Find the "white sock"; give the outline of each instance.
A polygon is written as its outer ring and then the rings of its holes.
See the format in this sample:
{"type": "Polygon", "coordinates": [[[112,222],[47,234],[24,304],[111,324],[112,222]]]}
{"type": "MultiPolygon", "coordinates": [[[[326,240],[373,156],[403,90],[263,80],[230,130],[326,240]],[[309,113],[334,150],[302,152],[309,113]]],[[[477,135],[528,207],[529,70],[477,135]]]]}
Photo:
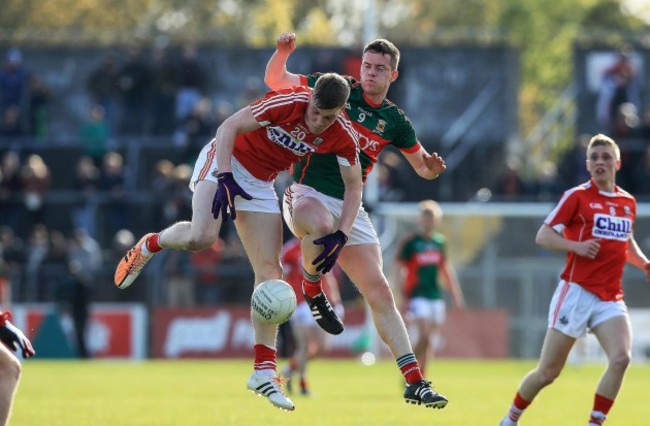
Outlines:
{"type": "Polygon", "coordinates": [[[152,256],[152,253],[148,250],[146,242],[146,239],[141,245],[141,254],[146,257],[152,256]]]}
{"type": "Polygon", "coordinates": [[[524,410],[518,408],[513,404],[512,404],[509,411],[508,415],[505,420],[504,425],[505,426],[517,426],[517,423],[519,418],[522,414],[524,410]],[[517,419],[516,421],[511,420],[511,416],[517,419]]]}
{"type": "Polygon", "coordinates": [[[501,426],[517,426],[517,423],[511,421],[509,417],[505,417],[502,421],[500,425],[501,426]]]}
{"type": "Polygon", "coordinates": [[[262,377],[266,377],[271,378],[276,377],[276,374],[275,370],[271,369],[264,369],[260,370],[255,370],[255,374],[262,377]]]}
{"type": "Polygon", "coordinates": [[[592,411],[591,414],[591,418],[589,424],[588,422],[588,426],[602,426],[605,421],[606,417],[607,416],[603,413],[599,411],[592,411]]]}

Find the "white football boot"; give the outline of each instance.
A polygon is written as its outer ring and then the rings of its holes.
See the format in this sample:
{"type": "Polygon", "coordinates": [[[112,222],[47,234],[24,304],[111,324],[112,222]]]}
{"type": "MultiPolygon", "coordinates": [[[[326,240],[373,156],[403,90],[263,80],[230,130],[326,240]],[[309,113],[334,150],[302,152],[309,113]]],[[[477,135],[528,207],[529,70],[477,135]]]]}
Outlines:
{"type": "Polygon", "coordinates": [[[275,406],[283,410],[289,411],[293,411],[295,407],[292,401],[287,396],[282,389],[281,382],[274,370],[255,370],[247,382],[247,389],[259,395],[265,397],[275,406]]]}

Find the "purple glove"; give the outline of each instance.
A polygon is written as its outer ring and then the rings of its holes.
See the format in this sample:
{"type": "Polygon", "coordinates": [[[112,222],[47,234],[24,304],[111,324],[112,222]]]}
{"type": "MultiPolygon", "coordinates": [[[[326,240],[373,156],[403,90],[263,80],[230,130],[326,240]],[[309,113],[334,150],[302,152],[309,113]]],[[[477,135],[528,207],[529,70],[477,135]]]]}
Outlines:
{"type": "Polygon", "coordinates": [[[9,312],[0,313],[0,341],[13,351],[21,350],[23,358],[27,358],[36,354],[31,343],[23,333],[23,332],[9,322],[10,315],[9,312]]]}
{"type": "Polygon", "coordinates": [[[335,232],[314,240],[314,244],[323,245],[323,250],[319,256],[312,262],[312,265],[316,265],[320,263],[316,269],[324,274],[330,271],[335,264],[340,252],[345,244],[347,243],[348,239],[347,235],[343,231],[339,230],[335,232]]]}
{"type": "Polygon", "coordinates": [[[228,208],[230,211],[230,215],[233,221],[236,219],[236,212],[234,200],[236,195],[238,195],[247,200],[251,200],[253,198],[243,190],[234,179],[232,172],[217,173],[218,187],[213,200],[212,209],[213,218],[217,219],[220,213],[224,222],[228,220],[227,213],[228,208]]]}

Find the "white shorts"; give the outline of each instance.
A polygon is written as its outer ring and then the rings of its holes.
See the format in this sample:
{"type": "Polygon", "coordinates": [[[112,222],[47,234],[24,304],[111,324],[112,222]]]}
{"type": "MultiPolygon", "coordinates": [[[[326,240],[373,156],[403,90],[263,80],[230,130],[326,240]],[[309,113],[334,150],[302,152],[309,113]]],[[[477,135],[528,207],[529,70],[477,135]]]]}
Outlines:
{"type": "MultiPolygon", "coordinates": [[[[233,156],[231,162],[233,177],[243,190],[253,197],[251,201],[238,197],[235,200],[235,206],[238,211],[247,211],[280,214],[279,204],[279,200],[272,181],[266,181],[258,179],[251,175],[233,156]]],[[[217,183],[217,176],[218,172],[216,150],[216,144],[214,140],[204,146],[199,155],[196,161],[192,177],[189,184],[190,188],[193,192],[198,181],[202,180],[206,180],[217,183]]]]}
{"type": "Polygon", "coordinates": [[[446,305],[444,300],[440,299],[429,299],[421,297],[415,297],[409,300],[409,312],[412,319],[429,319],[438,324],[443,324],[446,317],[446,305]]]}
{"type": "MultiPolygon", "coordinates": [[[[293,224],[292,215],[293,205],[299,200],[304,197],[314,198],[320,201],[330,212],[334,217],[337,222],[340,218],[343,204],[342,200],[325,195],[308,186],[294,183],[286,189],[283,199],[282,208],[283,216],[286,224],[293,234],[296,235],[293,224]]],[[[361,206],[350,233],[347,246],[367,244],[379,244],[379,238],[375,230],[365,209],[361,206]]]]}
{"type": "Polygon", "coordinates": [[[295,311],[290,320],[292,325],[305,326],[312,326],[319,327],[312,315],[308,305],[305,301],[301,301],[297,306],[295,311]]]}
{"type": "Polygon", "coordinates": [[[548,319],[548,327],[555,329],[570,337],[577,338],[585,336],[588,330],[609,319],[619,316],[628,316],[625,301],[604,301],[578,284],[561,280],[558,285],[551,301],[548,319]]]}

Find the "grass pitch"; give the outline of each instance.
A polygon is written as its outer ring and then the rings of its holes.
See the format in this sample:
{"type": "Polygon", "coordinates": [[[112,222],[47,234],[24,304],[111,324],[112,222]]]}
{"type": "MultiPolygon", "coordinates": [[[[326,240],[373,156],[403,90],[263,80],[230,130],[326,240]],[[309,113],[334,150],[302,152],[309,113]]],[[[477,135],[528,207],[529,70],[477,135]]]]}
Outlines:
{"type": "MultiPolygon", "coordinates": [[[[10,424],[20,426],[97,426],[256,425],[363,426],[432,424],[450,426],[496,426],[507,410],[521,378],[535,364],[530,361],[471,361],[439,360],[430,366],[428,373],[436,388],[451,400],[444,410],[435,410],[407,404],[403,401],[401,377],[393,361],[382,361],[367,367],[355,360],[317,360],[310,365],[309,375],[312,392],[310,397],[291,395],[297,409],[290,413],[277,410],[267,401],[247,391],[245,385],[252,368],[250,360],[158,361],[131,362],[30,360],[24,363],[24,374],[16,397],[10,424]]],[[[582,425],[587,423],[596,383],[603,370],[604,365],[587,364],[567,367],[559,379],[539,395],[521,420],[523,426],[582,425]]],[[[607,425],[642,426],[650,417],[650,407],[647,403],[647,387],[650,382],[650,365],[636,364],[630,367],[622,390],[608,418],[607,425]]]]}

